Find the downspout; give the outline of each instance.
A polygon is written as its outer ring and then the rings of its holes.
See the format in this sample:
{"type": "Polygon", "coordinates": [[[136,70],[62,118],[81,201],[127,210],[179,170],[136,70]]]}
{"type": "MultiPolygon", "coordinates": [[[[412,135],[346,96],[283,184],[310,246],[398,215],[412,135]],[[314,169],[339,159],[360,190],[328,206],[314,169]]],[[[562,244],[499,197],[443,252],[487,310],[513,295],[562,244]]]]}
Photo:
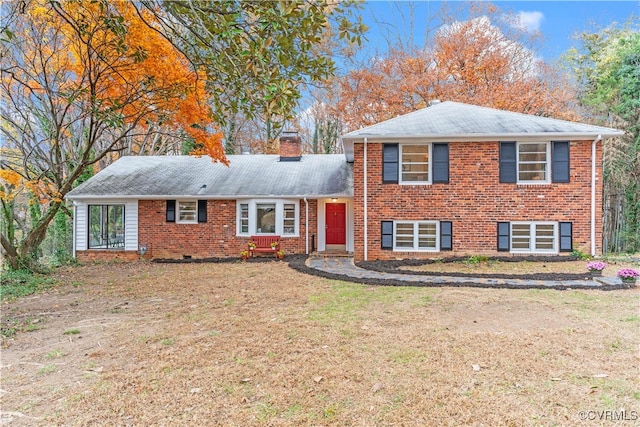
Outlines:
{"type": "Polygon", "coordinates": [[[367,244],[368,240],[368,206],[367,202],[368,198],[367,191],[367,175],[368,171],[367,166],[368,163],[367,158],[367,136],[364,139],[364,177],[364,197],[363,212],[364,216],[363,220],[364,228],[364,261],[368,261],[368,248],[367,244]]]}
{"type": "Polygon", "coordinates": [[[73,216],[72,237],[72,256],[74,260],[76,257],[76,248],[77,220],[77,204],[74,200],[73,205],[73,216]]]}
{"type": "Polygon", "coordinates": [[[598,134],[598,136],[592,143],[592,166],[591,189],[591,246],[591,256],[596,256],[596,245],[595,241],[596,235],[596,146],[598,142],[602,140],[602,136],[598,134]]]}
{"type": "Polygon", "coordinates": [[[309,222],[308,215],[308,201],[306,197],[306,195],[303,199],[305,203],[305,254],[309,255],[309,231],[308,226],[309,222]]]}

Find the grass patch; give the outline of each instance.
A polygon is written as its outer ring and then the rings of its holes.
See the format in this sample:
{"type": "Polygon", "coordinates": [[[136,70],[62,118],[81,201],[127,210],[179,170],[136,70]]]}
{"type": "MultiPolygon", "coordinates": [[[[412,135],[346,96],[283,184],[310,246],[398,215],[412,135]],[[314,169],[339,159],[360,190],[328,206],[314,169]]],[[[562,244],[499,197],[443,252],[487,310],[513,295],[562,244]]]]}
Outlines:
{"type": "Polygon", "coordinates": [[[56,365],[52,364],[44,366],[38,371],[39,376],[40,375],[44,375],[55,372],[57,370],[56,365]]]}
{"type": "Polygon", "coordinates": [[[330,291],[320,294],[309,296],[310,309],[309,319],[329,324],[334,322],[345,323],[353,322],[359,318],[359,313],[373,303],[393,304],[410,299],[413,304],[422,305],[428,304],[431,300],[430,294],[425,295],[425,291],[434,292],[430,290],[399,287],[371,287],[363,285],[343,282],[337,282],[330,291]]]}
{"type": "Polygon", "coordinates": [[[41,292],[55,285],[55,281],[51,278],[41,275],[22,270],[17,271],[7,271],[0,273],[0,300],[4,302],[41,292]]]}
{"type": "Polygon", "coordinates": [[[81,333],[80,330],[76,329],[72,329],[64,332],[63,335],[76,335],[81,333]]]}
{"type": "Polygon", "coordinates": [[[57,349],[50,352],[46,355],[46,358],[50,360],[51,359],[59,358],[63,356],[64,356],[64,354],[61,350],[57,349]]]}
{"type": "Polygon", "coordinates": [[[9,319],[3,320],[0,329],[0,335],[4,338],[10,338],[14,336],[19,332],[31,332],[40,329],[41,318],[30,318],[30,317],[23,320],[19,320],[9,319]]]}

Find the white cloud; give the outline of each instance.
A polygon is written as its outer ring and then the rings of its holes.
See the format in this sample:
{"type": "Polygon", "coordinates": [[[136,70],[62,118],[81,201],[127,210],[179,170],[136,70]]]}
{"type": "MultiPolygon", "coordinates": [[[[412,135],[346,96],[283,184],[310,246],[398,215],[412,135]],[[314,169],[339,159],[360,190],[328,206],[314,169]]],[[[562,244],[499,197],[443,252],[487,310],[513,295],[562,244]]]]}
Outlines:
{"type": "Polygon", "coordinates": [[[535,32],[540,31],[540,26],[543,20],[544,20],[544,16],[542,12],[536,11],[529,12],[527,11],[519,11],[518,15],[521,25],[529,32],[535,32]]]}

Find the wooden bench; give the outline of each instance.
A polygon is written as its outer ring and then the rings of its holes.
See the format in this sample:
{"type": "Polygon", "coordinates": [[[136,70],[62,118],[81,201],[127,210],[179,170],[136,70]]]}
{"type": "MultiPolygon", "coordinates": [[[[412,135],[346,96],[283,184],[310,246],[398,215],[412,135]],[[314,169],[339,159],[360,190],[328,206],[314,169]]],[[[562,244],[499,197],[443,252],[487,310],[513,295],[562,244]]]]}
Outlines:
{"type": "Polygon", "coordinates": [[[251,236],[250,242],[248,243],[249,257],[253,256],[256,253],[273,253],[275,257],[278,257],[278,252],[280,248],[280,236],[274,235],[267,236],[251,236]]]}

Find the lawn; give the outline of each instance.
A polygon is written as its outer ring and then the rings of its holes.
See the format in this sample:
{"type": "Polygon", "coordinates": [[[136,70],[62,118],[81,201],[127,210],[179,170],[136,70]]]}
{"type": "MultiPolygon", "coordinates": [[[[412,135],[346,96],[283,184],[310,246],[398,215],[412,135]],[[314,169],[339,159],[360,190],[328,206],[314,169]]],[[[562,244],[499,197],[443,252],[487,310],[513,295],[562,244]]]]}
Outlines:
{"type": "Polygon", "coordinates": [[[329,280],[297,273],[282,262],[261,263],[195,264],[126,263],[89,265],[56,270],[53,277],[59,284],[38,294],[10,301],[2,306],[2,421],[12,425],[155,425],[294,426],[303,425],[359,426],[492,425],[611,425],[606,416],[625,417],[621,425],[637,425],[640,412],[640,384],[638,376],[640,333],[640,290],[606,291],[506,290],[502,289],[381,287],[329,280]]]}

